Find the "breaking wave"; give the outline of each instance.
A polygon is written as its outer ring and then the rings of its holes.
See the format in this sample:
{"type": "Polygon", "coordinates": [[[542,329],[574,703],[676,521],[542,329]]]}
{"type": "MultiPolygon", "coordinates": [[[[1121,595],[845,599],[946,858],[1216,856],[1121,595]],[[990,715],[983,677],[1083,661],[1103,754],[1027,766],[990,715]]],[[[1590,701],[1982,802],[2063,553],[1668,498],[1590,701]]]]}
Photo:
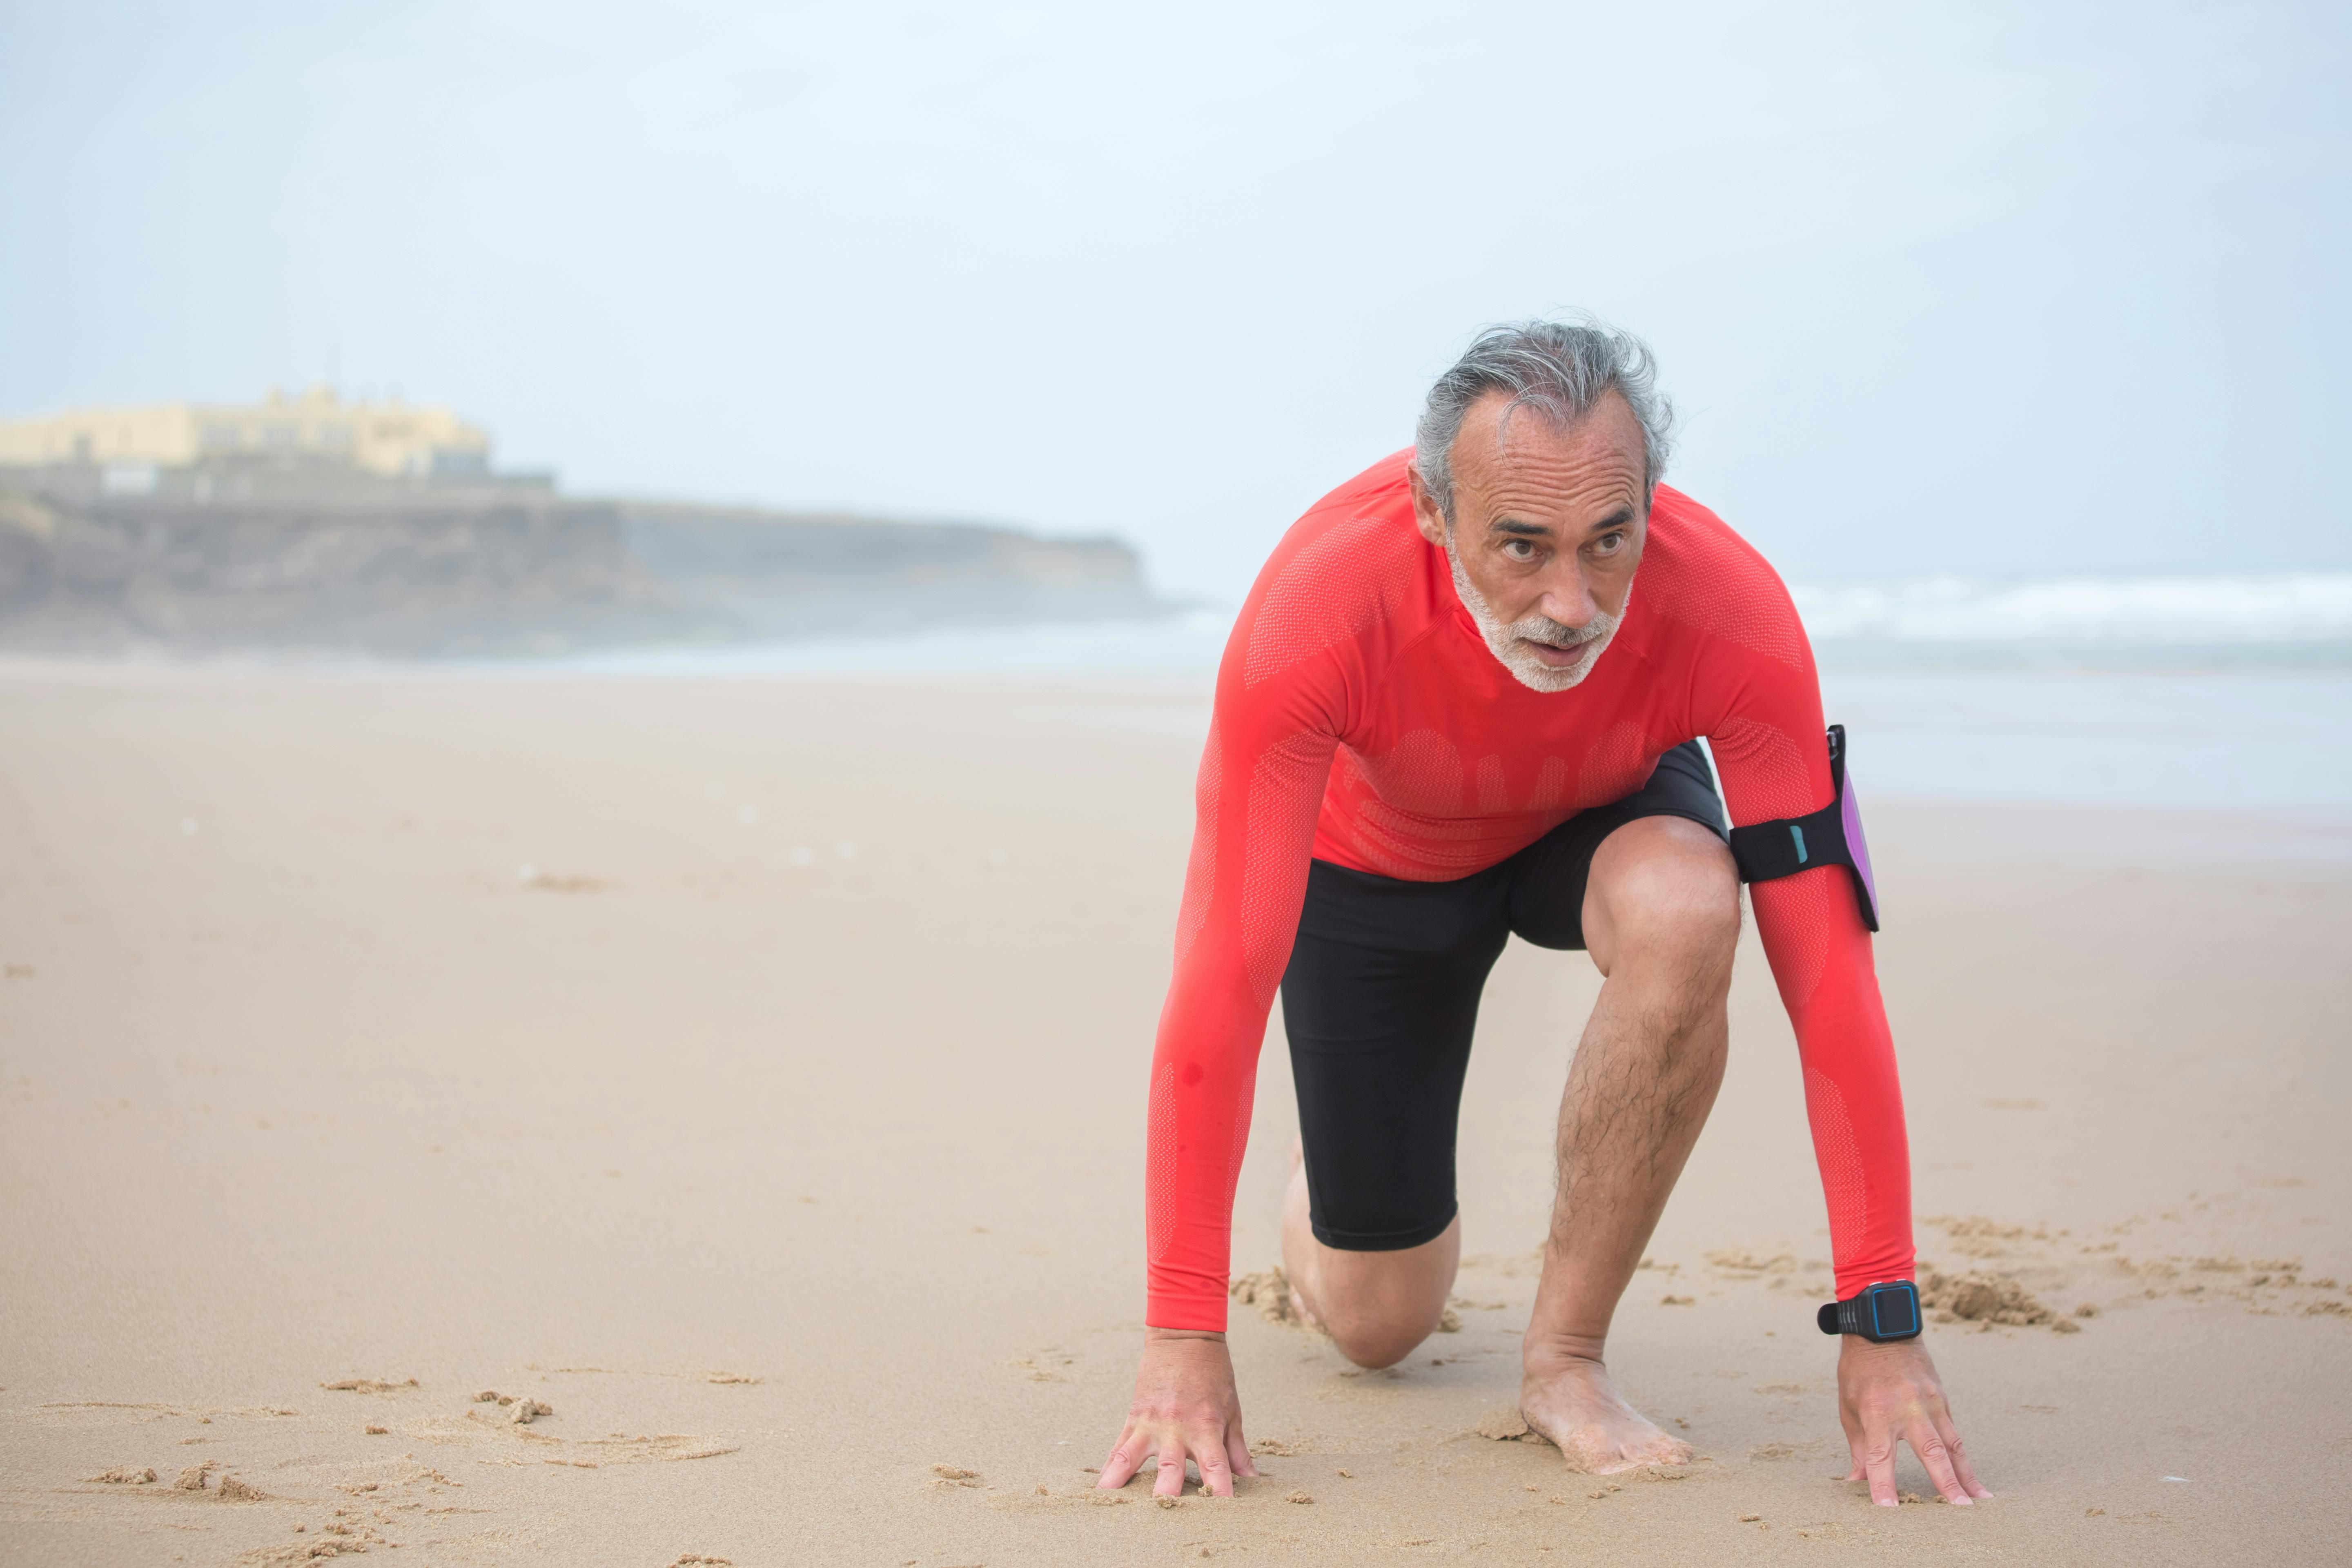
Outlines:
{"type": "Polygon", "coordinates": [[[1994,584],[1951,577],[1841,585],[1792,584],[1790,590],[1811,637],[1818,643],[1969,646],[1992,644],[2049,648],[2177,648],[2318,649],[2329,645],[2352,645],[2352,573],[2305,573],[2259,576],[2084,578],[1994,584]]]}

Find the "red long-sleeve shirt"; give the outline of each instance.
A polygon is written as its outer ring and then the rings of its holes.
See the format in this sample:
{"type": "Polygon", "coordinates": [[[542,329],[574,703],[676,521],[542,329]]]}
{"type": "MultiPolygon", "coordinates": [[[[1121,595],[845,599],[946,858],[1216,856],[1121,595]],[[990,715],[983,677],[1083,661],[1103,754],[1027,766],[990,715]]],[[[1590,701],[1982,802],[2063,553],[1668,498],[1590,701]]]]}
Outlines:
{"type": "MultiPolygon", "coordinates": [[[[1148,1324],[1172,1329],[1224,1328],[1230,1222],[1267,1016],[1295,940],[1310,857],[1403,880],[1454,880],[1502,861],[1579,811],[1617,800],[1643,784],[1663,752],[1697,736],[1707,738],[1735,825],[1810,814],[1832,799],[1822,718],[1811,648],[1783,584],[1760,556],[1711,512],[1669,488],[1656,490],[1643,555],[1617,636],[1578,687],[1547,694],[1524,686],[1492,655],[1455,593],[1445,555],[1417,532],[1405,473],[1410,450],[1386,458],[1320,500],[1286,533],[1257,579],[1226,645],[1196,789],[1197,820],[1152,1070],[1147,1148],[1148,1324]]],[[[1872,1282],[1913,1277],[1908,1153],[1894,1054],[1864,929],[1845,871],[1832,866],[1751,887],[1756,924],[1796,1034],[1841,1298],[1872,1282]]]]}

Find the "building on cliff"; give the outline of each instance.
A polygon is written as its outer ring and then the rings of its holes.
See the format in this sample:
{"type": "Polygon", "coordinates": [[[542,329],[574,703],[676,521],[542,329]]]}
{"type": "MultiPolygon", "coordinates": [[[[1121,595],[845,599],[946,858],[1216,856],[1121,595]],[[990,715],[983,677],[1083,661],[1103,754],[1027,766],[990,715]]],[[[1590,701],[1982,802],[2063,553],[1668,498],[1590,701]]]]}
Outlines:
{"type": "Polygon", "coordinates": [[[557,495],[551,476],[494,472],[488,436],[444,409],[342,401],[321,389],[243,409],[176,404],[0,423],[0,652],[96,653],[293,648],[424,657],[557,653],[596,647],[769,639],[940,625],[1120,617],[1163,613],[1130,546],[1108,537],[1048,539],[1003,527],[557,495]]]}
{"type": "Polygon", "coordinates": [[[117,493],[139,493],[158,484],[162,471],[265,463],[350,470],[383,479],[481,480],[489,474],[490,437],[445,407],[371,401],[345,402],[331,387],[316,386],[293,397],[273,389],[257,405],[206,405],[182,402],[140,407],[93,408],[26,419],[0,419],[0,466],[18,468],[83,467],[100,469],[117,493]]]}

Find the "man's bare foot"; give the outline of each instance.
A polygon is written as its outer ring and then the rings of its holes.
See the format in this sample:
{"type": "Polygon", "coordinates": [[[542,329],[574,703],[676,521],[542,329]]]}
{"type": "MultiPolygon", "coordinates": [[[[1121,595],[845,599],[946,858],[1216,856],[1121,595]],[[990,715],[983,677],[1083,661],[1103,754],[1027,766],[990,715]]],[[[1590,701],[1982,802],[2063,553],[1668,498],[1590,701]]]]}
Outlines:
{"type": "Polygon", "coordinates": [[[1674,1466],[1690,1463],[1694,1453],[1689,1444],[1666,1434],[1622,1399],[1601,1362],[1566,1356],[1528,1368],[1523,1376],[1520,1408],[1529,1426],[1558,1446],[1571,1468],[1598,1476],[1654,1465],[1674,1466]]]}

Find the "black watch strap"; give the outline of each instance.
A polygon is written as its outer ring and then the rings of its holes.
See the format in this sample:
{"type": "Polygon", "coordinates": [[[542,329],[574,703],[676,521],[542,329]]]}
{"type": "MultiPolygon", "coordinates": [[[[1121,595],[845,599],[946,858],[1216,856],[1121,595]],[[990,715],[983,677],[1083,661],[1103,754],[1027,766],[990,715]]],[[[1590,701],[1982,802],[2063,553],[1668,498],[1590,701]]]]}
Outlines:
{"type": "Polygon", "coordinates": [[[1890,1342],[1916,1337],[1922,1331],[1922,1314],[1916,1284],[1908,1280],[1874,1283],[1850,1299],[1823,1304],[1817,1312],[1817,1323],[1823,1333],[1833,1335],[1854,1334],[1876,1342],[1890,1342]]]}

